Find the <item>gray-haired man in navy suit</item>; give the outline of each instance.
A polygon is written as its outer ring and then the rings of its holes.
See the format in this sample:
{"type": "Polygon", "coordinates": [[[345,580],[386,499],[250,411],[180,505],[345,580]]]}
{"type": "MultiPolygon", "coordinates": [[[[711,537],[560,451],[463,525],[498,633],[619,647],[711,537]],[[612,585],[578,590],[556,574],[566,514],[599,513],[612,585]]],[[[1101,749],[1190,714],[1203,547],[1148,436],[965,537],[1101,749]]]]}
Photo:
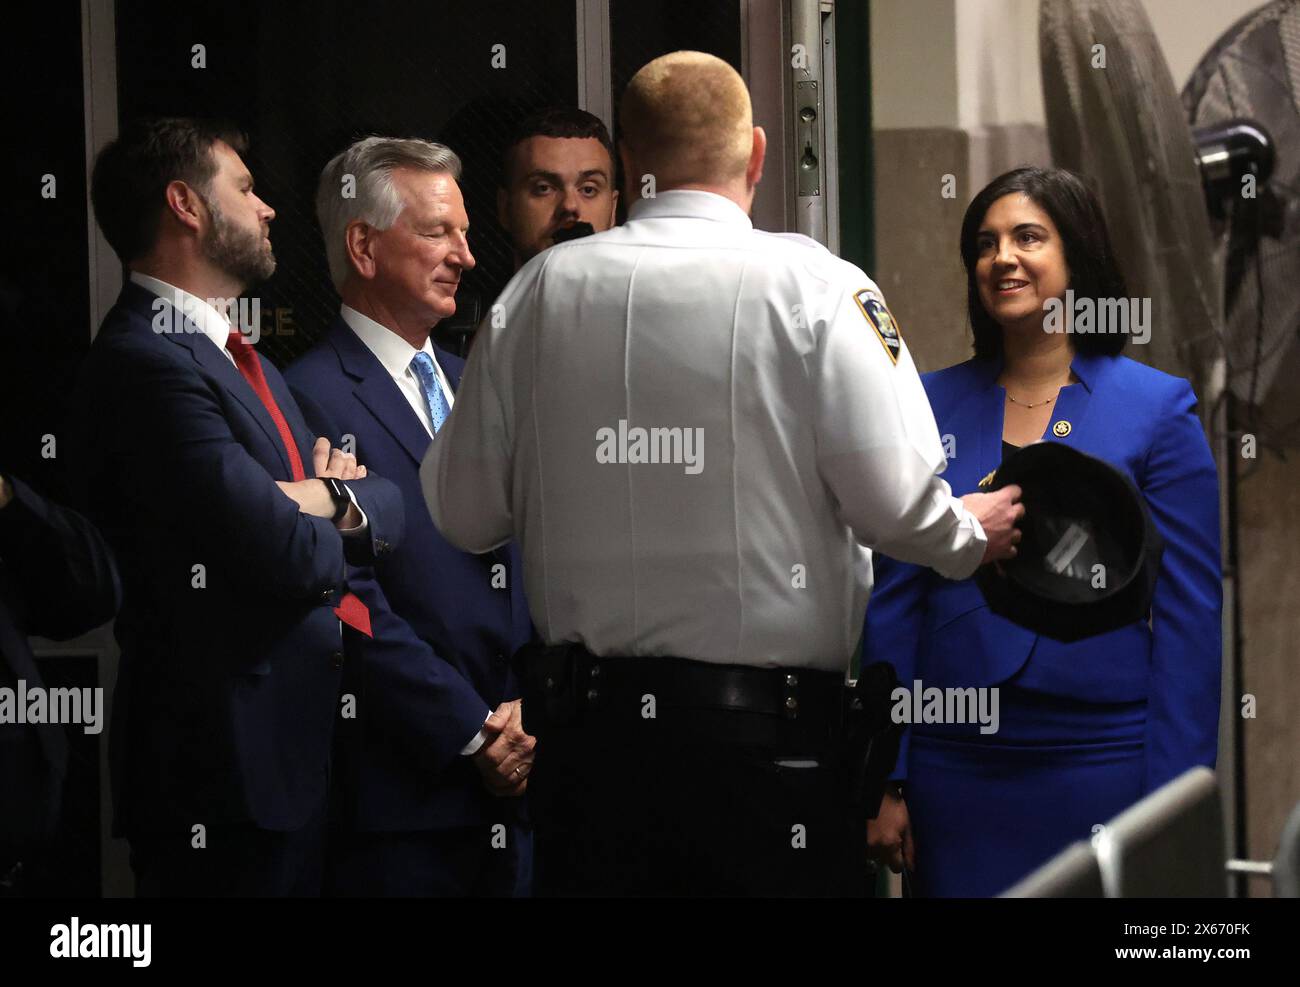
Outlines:
{"type": "Polygon", "coordinates": [[[450,413],[464,363],[429,343],[430,329],[454,312],[461,274],[475,265],[466,237],[468,221],[458,183],[460,160],[446,147],[421,140],[369,137],[354,144],[325,165],[316,200],[333,281],[343,300],[340,315],[326,338],[287,371],[286,377],[304,402],[315,402],[354,443],[357,455],[400,485],[410,532],[403,547],[374,567],[374,579],[358,590],[376,616],[375,638],[354,641],[344,687],[359,695],[357,715],[339,736],[336,793],[337,821],[330,847],[328,887],[331,893],[366,895],[506,895],[528,886],[532,844],[520,816],[535,741],[524,732],[509,657],[532,633],[514,553],[508,546],[478,556],[450,546],[434,527],[424,504],[418,472],[424,453],[450,413]]]}

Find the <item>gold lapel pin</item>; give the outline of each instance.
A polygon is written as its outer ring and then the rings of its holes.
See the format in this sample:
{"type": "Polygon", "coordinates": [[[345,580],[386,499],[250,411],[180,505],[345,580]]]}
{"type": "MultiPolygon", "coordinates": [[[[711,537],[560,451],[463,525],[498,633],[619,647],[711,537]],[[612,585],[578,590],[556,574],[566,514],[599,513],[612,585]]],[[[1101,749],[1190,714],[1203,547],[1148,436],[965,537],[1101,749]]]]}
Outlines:
{"type": "Polygon", "coordinates": [[[1065,437],[1069,435],[1072,429],[1071,423],[1066,420],[1061,420],[1056,422],[1053,428],[1053,434],[1058,437],[1065,437]]]}

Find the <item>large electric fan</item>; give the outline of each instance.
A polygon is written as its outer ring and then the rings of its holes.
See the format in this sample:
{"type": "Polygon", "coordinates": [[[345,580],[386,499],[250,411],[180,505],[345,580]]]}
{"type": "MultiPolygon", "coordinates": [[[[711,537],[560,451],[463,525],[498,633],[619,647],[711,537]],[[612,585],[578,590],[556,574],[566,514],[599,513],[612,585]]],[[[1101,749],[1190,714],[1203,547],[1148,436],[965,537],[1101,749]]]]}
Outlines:
{"type": "MultiPolygon", "coordinates": [[[[1216,234],[1225,239],[1225,350],[1229,388],[1241,409],[1240,430],[1256,433],[1263,444],[1278,450],[1300,442],[1300,291],[1300,1],[1277,0],[1237,21],[1201,60],[1182,93],[1186,113],[1198,135],[1225,132],[1244,117],[1270,141],[1275,152],[1270,174],[1243,184],[1239,168],[1227,168],[1225,195],[1211,197],[1212,221],[1216,234]],[[1254,195],[1242,194],[1252,184],[1254,195]]],[[[1231,157],[1231,141],[1218,152],[1221,163],[1231,157]]]]}

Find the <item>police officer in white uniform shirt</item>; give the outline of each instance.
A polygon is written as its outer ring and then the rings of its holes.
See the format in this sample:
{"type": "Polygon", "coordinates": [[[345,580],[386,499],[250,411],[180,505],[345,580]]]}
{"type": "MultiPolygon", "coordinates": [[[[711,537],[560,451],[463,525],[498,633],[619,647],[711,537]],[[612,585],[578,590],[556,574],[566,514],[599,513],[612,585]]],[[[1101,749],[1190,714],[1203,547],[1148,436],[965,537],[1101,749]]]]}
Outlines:
{"type": "Polygon", "coordinates": [[[845,806],[835,766],[847,667],[860,635],[871,581],[870,547],[962,579],[982,563],[1014,555],[1017,488],[956,500],[941,478],[944,452],[915,367],[877,288],[861,271],[805,237],[755,231],[747,215],[762,168],[765,143],[740,76],[722,60],[699,52],[676,52],[645,65],[630,82],[621,107],[623,159],[630,210],[627,225],[545,250],[518,271],[479,330],[454,411],[426,455],[420,474],[434,522],[451,542],[480,553],[516,536],[522,545],[529,610],[547,647],[522,650],[525,728],[539,740],[529,785],[536,823],[536,889],[544,894],[858,894],[866,888],[866,823],[845,806]]]}

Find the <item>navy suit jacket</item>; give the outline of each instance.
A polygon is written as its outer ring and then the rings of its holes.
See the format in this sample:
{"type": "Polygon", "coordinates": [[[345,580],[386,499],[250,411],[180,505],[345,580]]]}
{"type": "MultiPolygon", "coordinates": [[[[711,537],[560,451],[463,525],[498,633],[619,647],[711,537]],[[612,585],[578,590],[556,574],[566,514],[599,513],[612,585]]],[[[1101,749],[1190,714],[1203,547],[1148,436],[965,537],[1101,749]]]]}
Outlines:
{"type": "MultiPolygon", "coordinates": [[[[513,546],[482,555],[467,554],[446,541],[432,523],[420,484],[419,467],[432,439],[387,370],[340,317],[325,338],[286,371],[286,377],[303,402],[316,402],[343,433],[353,436],[358,462],[382,472],[399,486],[406,506],[407,532],[405,543],[377,565],[356,590],[378,619],[374,639],[353,641],[358,661],[350,659],[344,690],[356,689],[359,711],[354,723],[344,723],[337,747],[339,800],[345,823],[362,830],[425,830],[477,824],[498,818],[503,803],[486,792],[475,768],[459,751],[480,731],[486,713],[519,694],[508,662],[514,650],[529,640],[531,629],[517,554],[513,546]]],[[[439,349],[436,357],[454,391],[458,387],[464,362],[439,349]]]]}
{"type": "MultiPolygon", "coordinates": [[[[1044,437],[1100,458],[1129,475],[1143,494],[1165,542],[1150,620],[1067,644],[1039,635],[990,612],[973,579],[949,581],[928,570],[875,555],[875,584],[867,612],[862,659],[892,661],[905,686],[920,678],[926,688],[995,686],[1015,677],[1019,687],[1102,704],[1147,700],[1146,781],[1148,792],[1198,763],[1214,767],[1217,749],[1221,671],[1221,570],[1217,474],[1203,429],[1195,414],[1196,397],[1188,383],[1125,357],[1076,356],[1071,365],[1078,382],[1062,389],[1044,437]],[[1069,422],[1068,435],[1056,434],[1057,422],[1069,422]]],[[[950,457],[944,476],[957,496],[976,491],[980,480],[1001,463],[1005,391],[997,383],[1001,361],[974,360],[922,377],[950,457]]],[[[906,777],[906,741],[895,777],[906,777]]]]}
{"type": "MultiPolygon", "coordinates": [[[[21,481],[10,477],[13,499],[0,513],[0,687],[14,689],[23,680],[29,689],[45,687],[26,636],[35,634],[60,641],[84,633],[112,619],[120,603],[120,585],[111,554],[102,537],[86,519],[39,496],[21,481]]],[[[50,833],[56,825],[67,761],[67,742],[64,724],[0,724],[0,858],[50,833]]],[[[0,859],[0,869],[10,861],[0,859]]]]}
{"type": "MultiPolygon", "coordinates": [[[[330,521],[305,514],[275,484],[293,478],[285,446],[269,413],[234,364],[187,319],[182,332],[155,331],[156,295],[128,282],[90,349],[77,392],[79,434],[73,472],[84,503],[117,554],[125,600],[115,630],[122,652],[110,738],[116,797],[116,831],[126,834],[190,831],[194,825],[249,823],[271,830],[291,831],[307,823],[324,803],[343,649],[341,623],[333,611],[345,587],[346,561],[370,562],[401,541],[404,514],[396,486],[377,475],[348,484],[370,524],[364,534],[344,539],[330,521]]],[[[279,372],[262,359],[266,380],[309,470],[314,439],[279,372]]]]}

